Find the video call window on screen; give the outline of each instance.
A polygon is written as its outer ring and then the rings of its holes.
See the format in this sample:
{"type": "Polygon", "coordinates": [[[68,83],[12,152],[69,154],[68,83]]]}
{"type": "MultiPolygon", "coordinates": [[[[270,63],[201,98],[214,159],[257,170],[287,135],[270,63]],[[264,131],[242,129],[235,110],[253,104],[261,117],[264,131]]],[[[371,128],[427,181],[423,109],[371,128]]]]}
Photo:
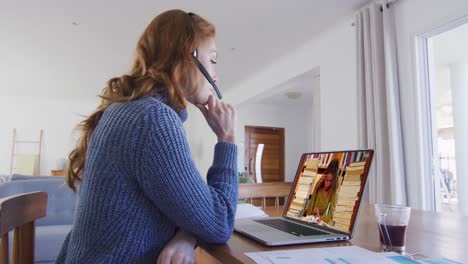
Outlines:
{"type": "Polygon", "coordinates": [[[354,221],[356,217],[357,209],[361,199],[364,185],[367,175],[366,171],[369,155],[369,151],[351,151],[347,152],[340,152],[304,155],[301,162],[302,166],[298,171],[294,185],[294,190],[290,199],[286,215],[289,217],[326,226],[346,232],[351,232],[354,221]]]}

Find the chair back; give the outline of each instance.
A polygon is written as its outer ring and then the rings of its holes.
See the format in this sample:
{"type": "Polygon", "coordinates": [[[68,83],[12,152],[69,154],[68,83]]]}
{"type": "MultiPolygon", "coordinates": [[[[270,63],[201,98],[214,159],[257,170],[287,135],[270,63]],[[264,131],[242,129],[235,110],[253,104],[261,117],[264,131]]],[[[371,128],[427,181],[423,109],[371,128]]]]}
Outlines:
{"type": "Polygon", "coordinates": [[[290,182],[270,182],[268,183],[249,183],[239,184],[239,192],[238,199],[247,199],[247,203],[248,202],[252,203],[253,199],[260,198],[262,199],[262,205],[263,209],[266,205],[266,198],[275,198],[275,206],[279,206],[279,198],[288,196],[291,189],[292,183],[290,182]]]}
{"type": "Polygon", "coordinates": [[[12,263],[30,264],[34,263],[35,220],[46,216],[47,204],[47,192],[30,192],[32,193],[27,193],[9,196],[0,199],[0,235],[1,239],[0,252],[0,264],[9,264],[9,238],[8,233],[14,229],[12,252],[12,263]]]}
{"type": "Polygon", "coordinates": [[[0,198],[20,194],[32,192],[48,192],[48,204],[46,216],[36,222],[36,226],[65,225],[72,225],[76,206],[77,195],[70,190],[64,183],[63,179],[56,179],[57,177],[48,176],[52,179],[22,180],[17,180],[5,183],[0,185],[0,198]]]}

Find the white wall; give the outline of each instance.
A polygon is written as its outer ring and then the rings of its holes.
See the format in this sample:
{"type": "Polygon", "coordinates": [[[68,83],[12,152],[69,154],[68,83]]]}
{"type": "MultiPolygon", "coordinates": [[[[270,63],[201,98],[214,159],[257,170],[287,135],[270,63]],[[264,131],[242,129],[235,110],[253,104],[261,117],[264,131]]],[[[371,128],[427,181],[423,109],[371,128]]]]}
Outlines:
{"type": "Polygon", "coordinates": [[[320,150],[332,150],[353,149],[357,147],[357,108],[356,104],[357,98],[356,85],[355,29],[351,25],[351,19],[346,19],[332,26],[306,43],[300,48],[292,52],[288,55],[280,58],[264,70],[253,75],[254,77],[233,88],[231,93],[226,94],[227,100],[236,104],[241,103],[251,97],[257,95],[305,72],[320,66],[320,146],[320,150]]]}
{"type": "Polygon", "coordinates": [[[438,27],[468,14],[468,1],[464,0],[451,0],[447,1],[433,0],[402,0],[392,6],[394,10],[396,25],[397,50],[400,82],[400,91],[402,111],[402,120],[406,166],[405,170],[407,175],[409,189],[408,196],[408,201],[411,206],[418,208],[428,209],[432,207],[427,200],[422,189],[423,179],[430,181],[431,171],[424,171],[421,164],[423,155],[421,150],[422,146],[422,138],[418,135],[421,128],[419,116],[420,113],[419,108],[421,98],[417,98],[417,90],[415,56],[415,36],[429,32],[438,27]]]}
{"type": "MultiPolygon", "coordinates": [[[[188,118],[184,125],[192,154],[192,156],[202,176],[202,177],[206,178],[206,174],[213,161],[214,153],[214,147],[217,142],[217,138],[208,125],[204,117],[199,110],[199,109],[191,105],[188,105],[188,118]]],[[[239,138],[239,135],[236,136],[239,138]]]]}
{"type": "Polygon", "coordinates": [[[245,156],[244,152],[245,148],[245,139],[244,130],[245,126],[263,126],[285,128],[285,181],[293,181],[300,158],[302,153],[311,151],[310,146],[310,139],[311,135],[308,133],[306,116],[308,112],[308,107],[300,105],[284,107],[284,106],[265,104],[250,104],[242,104],[237,106],[238,116],[238,123],[236,132],[238,136],[239,155],[238,164],[239,171],[244,171],[245,165],[245,156]]]}
{"type": "MultiPolygon", "coordinates": [[[[18,97],[10,96],[0,96],[0,118],[1,122],[0,131],[0,174],[10,174],[11,149],[13,138],[13,128],[16,128],[17,134],[19,140],[38,140],[40,129],[43,129],[43,147],[41,153],[40,175],[50,175],[50,170],[56,169],[56,161],[61,158],[65,158],[76,144],[77,132],[72,137],[72,133],[77,124],[84,119],[79,115],[88,115],[93,112],[99,103],[98,99],[85,101],[81,100],[67,99],[55,97],[27,96],[18,97]]],[[[27,152],[32,151],[31,147],[24,144],[18,144],[18,152],[27,152]]]]}

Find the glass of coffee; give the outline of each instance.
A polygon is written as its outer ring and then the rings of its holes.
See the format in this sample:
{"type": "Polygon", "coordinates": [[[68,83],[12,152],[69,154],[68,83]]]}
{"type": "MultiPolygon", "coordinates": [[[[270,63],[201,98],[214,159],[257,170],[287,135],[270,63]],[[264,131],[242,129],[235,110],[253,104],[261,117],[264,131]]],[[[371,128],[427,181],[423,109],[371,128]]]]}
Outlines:
{"type": "Polygon", "coordinates": [[[379,229],[381,246],[384,251],[394,251],[401,252],[405,251],[406,234],[406,230],[409,223],[411,208],[403,206],[395,205],[387,205],[375,204],[375,213],[379,229]]]}

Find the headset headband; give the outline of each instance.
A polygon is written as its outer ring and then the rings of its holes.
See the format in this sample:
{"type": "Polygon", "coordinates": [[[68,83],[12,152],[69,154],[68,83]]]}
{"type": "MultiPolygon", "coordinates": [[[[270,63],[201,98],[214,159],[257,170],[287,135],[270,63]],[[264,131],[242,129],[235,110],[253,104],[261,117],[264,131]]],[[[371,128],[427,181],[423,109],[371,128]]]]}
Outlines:
{"type": "MultiPolygon", "coordinates": [[[[198,53],[196,48],[193,52],[192,56],[195,62],[195,63],[199,69],[214,89],[217,95],[220,100],[222,99],[222,96],[217,86],[214,81],[205,68],[198,59],[198,53]]],[[[192,20],[192,24],[195,26],[196,25],[195,18],[195,14],[191,12],[188,13],[192,20]]]]}

